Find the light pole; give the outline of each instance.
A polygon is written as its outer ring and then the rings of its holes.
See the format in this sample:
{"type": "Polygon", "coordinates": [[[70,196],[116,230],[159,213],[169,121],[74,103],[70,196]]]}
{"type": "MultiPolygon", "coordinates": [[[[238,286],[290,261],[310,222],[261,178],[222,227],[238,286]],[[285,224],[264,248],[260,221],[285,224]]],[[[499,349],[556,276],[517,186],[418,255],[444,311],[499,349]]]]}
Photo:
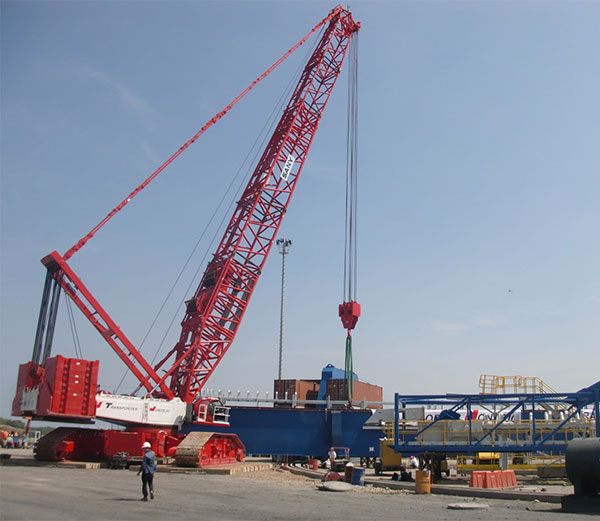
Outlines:
{"type": "Polygon", "coordinates": [[[278,379],[281,380],[282,376],[282,362],[283,340],[284,318],[284,292],[285,270],[285,256],[289,253],[289,249],[292,244],[292,240],[280,238],[281,239],[277,239],[276,243],[282,256],[281,288],[280,320],[279,356],[278,379]]]}

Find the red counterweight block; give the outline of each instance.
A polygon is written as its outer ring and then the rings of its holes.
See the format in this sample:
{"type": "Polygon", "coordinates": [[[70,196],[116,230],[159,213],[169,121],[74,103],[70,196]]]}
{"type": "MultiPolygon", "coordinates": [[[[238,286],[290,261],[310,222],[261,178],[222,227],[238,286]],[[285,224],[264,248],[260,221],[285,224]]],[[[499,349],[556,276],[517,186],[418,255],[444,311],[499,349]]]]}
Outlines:
{"type": "Polygon", "coordinates": [[[50,388],[51,396],[45,394],[40,396],[40,402],[38,408],[45,405],[50,415],[94,417],[96,408],[95,396],[97,389],[97,378],[99,362],[57,356],[47,360],[45,366],[46,370],[45,379],[50,388]],[[43,403],[42,398],[46,398],[46,403],[43,403]]]}
{"type": "Polygon", "coordinates": [[[343,327],[348,330],[354,329],[355,326],[361,313],[361,307],[359,303],[354,301],[348,301],[350,302],[345,302],[339,305],[339,315],[342,321],[343,327]]]}
{"type": "Polygon", "coordinates": [[[21,415],[25,414],[39,418],[65,417],[87,419],[95,417],[96,404],[95,397],[97,389],[97,379],[99,362],[57,356],[46,360],[42,377],[37,382],[29,376],[30,364],[23,364],[20,368],[16,397],[13,403],[13,415],[21,415]]]}

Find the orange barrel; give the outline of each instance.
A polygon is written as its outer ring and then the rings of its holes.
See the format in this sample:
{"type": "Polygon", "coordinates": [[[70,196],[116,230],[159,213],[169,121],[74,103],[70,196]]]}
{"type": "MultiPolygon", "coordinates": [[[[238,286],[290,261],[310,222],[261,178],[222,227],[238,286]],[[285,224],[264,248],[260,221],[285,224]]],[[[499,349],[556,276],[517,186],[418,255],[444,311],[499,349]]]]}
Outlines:
{"type": "Polygon", "coordinates": [[[345,474],[344,479],[345,477],[345,482],[350,483],[352,483],[352,476],[354,467],[352,463],[350,462],[346,464],[345,469],[345,474]]]}
{"type": "Polygon", "coordinates": [[[309,468],[313,470],[318,470],[318,465],[319,463],[317,459],[309,459],[309,468]]]}
{"type": "Polygon", "coordinates": [[[415,478],[415,493],[420,494],[431,494],[431,488],[430,471],[426,470],[417,470],[415,478]]]}

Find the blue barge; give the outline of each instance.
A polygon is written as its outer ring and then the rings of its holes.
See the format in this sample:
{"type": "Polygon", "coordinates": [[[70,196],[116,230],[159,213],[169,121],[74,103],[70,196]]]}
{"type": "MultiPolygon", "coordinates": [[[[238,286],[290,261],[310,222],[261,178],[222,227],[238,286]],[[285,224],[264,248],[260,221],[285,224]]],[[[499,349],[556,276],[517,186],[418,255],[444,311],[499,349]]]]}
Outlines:
{"type": "Polygon", "coordinates": [[[379,456],[379,440],[383,434],[380,428],[370,428],[364,424],[371,416],[371,410],[290,408],[258,407],[235,406],[230,409],[230,427],[202,427],[197,424],[189,424],[183,427],[181,432],[186,434],[195,430],[236,433],[244,444],[248,455],[272,455],[283,456],[288,455],[314,457],[325,459],[330,446],[348,447],[352,457],[373,458],[379,456]]]}

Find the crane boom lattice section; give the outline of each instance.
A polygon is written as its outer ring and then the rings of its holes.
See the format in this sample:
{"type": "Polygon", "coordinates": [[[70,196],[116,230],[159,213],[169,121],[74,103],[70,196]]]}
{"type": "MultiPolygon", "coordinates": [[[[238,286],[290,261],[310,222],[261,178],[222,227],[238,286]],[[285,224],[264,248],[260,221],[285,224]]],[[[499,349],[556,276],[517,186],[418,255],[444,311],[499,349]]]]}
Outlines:
{"type": "Polygon", "coordinates": [[[171,378],[169,386],[173,394],[188,402],[193,401],[232,343],[289,203],[325,107],[340,73],[352,35],[360,28],[348,11],[338,6],[334,11],[315,50],[309,59],[298,84],[237,206],[220,243],[192,299],[188,301],[180,338],[177,344],[157,366],[155,371],[174,358],[162,380],[171,378]]]}

